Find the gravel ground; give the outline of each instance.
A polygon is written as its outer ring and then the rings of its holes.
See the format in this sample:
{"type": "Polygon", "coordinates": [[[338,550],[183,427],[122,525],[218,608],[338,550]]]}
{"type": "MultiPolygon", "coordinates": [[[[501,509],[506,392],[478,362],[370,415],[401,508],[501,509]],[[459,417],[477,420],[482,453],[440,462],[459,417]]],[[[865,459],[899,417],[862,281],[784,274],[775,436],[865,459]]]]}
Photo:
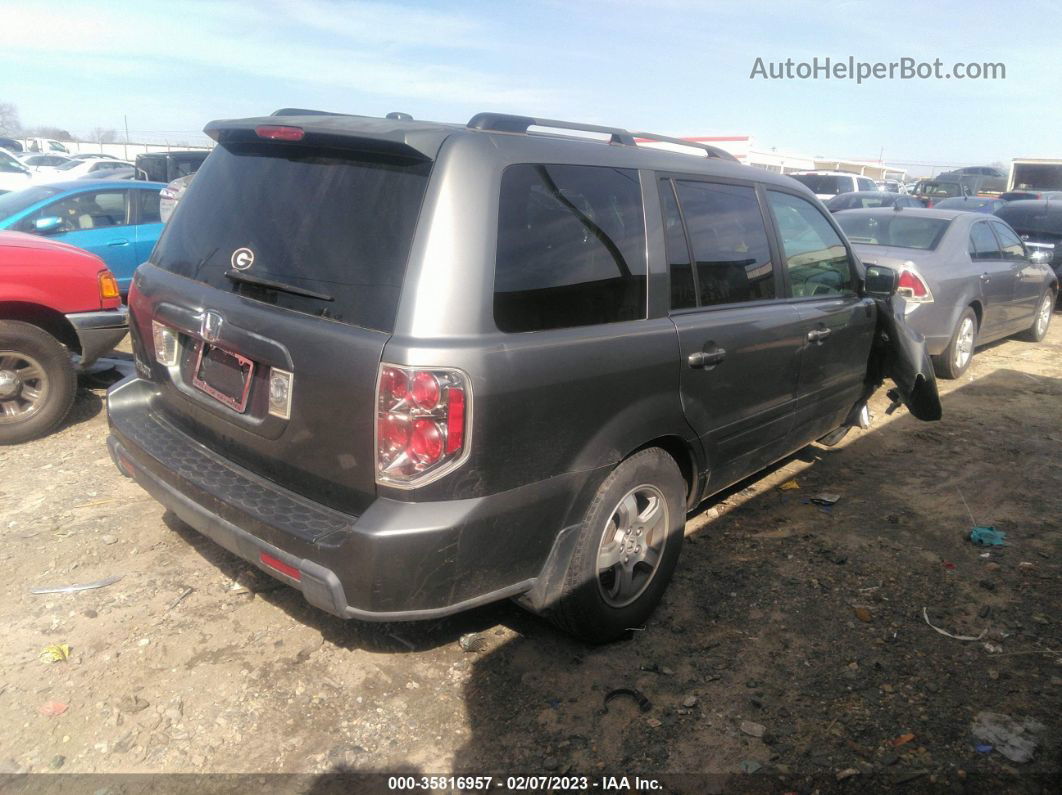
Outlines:
{"type": "Polygon", "coordinates": [[[426,773],[713,774],[672,780],[673,791],[867,790],[905,784],[912,791],[1051,791],[1062,771],[1062,634],[1061,623],[1062,316],[1043,344],[1007,341],[982,349],[964,378],[942,384],[945,419],[926,425],[901,412],[886,418],[884,394],[874,398],[875,423],[831,450],[814,446],[704,505],[688,519],[686,548],[663,604],[644,629],[608,647],[586,647],[507,602],[432,623],[373,625],[335,620],[189,529],[116,471],[106,452],[105,375],[84,379],[73,413],[60,431],[40,441],[0,450],[0,560],[8,573],[0,587],[0,773],[300,773],[306,790],[317,776],[339,770],[426,773]],[[116,584],[74,594],[31,595],[31,586],[83,583],[120,575],[116,584]],[[981,712],[998,713],[1013,737],[976,738],[972,726],[981,712]],[[965,538],[974,523],[1006,532],[1007,547],[979,548],[965,538]],[[614,688],[634,688],[648,699],[648,712],[626,696],[603,702],[614,688]],[[68,646],[68,659],[47,663],[41,649],[55,644],[68,646]],[[480,632],[481,651],[464,652],[458,638],[480,632]],[[841,496],[831,508],[806,501],[823,491],[841,496]]]}

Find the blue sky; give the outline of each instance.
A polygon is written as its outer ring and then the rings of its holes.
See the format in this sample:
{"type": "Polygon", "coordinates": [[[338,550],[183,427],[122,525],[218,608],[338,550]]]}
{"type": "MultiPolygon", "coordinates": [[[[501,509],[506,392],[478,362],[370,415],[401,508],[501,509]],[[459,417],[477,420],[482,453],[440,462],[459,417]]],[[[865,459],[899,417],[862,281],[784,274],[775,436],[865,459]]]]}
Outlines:
{"type": "Polygon", "coordinates": [[[329,0],[36,2],[5,3],[0,34],[0,101],[14,102],[25,125],[50,124],[84,134],[96,127],[121,129],[126,114],[132,138],[191,140],[209,119],[265,114],[280,106],[314,107],[373,115],[399,109],[419,117],[461,122],[483,109],[612,124],[678,135],[752,134],[758,145],[812,155],[875,158],[883,148],[887,161],[971,164],[1028,156],[1062,156],[1062,44],[1062,5],[1051,0],[987,4],[890,0],[694,2],[690,0],[611,0],[451,2],[329,0]],[[864,83],[820,80],[765,81],[748,79],[756,56],[771,60],[849,57],[886,62],[909,56],[921,60],[1004,62],[1006,80],[887,80],[864,83]]]}

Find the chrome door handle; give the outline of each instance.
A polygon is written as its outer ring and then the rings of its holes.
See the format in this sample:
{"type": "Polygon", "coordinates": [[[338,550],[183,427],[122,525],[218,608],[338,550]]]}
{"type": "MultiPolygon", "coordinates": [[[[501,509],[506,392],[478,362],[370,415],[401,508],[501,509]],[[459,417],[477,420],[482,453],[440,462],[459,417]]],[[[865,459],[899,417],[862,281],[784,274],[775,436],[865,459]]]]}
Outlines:
{"type": "Polygon", "coordinates": [[[109,241],[107,245],[113,247],[128,245],[130,240],[126,239],[116,239],[116,240],[109,241]]]}
{"type": "Polygon", "coordinates": [[[807,338],[809,342],[814,342],[819,343],[823,341],[832,334],[832,330],[828,328],[823,328],[821,329],[813,329],[807,333],[807,338]]]}
{"type": "Polygon", "coordinates": [[[723,361],[726,356],[726,350],[722,348],[715,348],[709,351],[703,351],[691,353],[688,358],[688,366],[694,369],[710,369],[723,361]]]}
{"type": "Polygon", "coordinates": [[[987,273],[982,273],[979,277],[981,281],[985,283],[989,283],[991,279],[990,278],[987,273]]]}

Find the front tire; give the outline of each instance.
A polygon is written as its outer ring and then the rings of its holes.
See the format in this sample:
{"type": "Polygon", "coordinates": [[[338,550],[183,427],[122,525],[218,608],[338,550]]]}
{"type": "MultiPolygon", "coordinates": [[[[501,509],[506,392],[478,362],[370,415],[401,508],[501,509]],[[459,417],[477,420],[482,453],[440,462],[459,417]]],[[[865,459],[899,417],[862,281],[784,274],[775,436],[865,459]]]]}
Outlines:
{"type": "Polygon", "coordinates": [[[67,349],[51,335],[36,326],[18,321],[0,321],[0,444],[15,444],[39,437],[54,429],[66,416],[74,400],[77,385],[75,372],[67,349]]]}
{"type": "Polygon", "coordinates": [[[978,321],[973,309],[968,307],[964,311],[960,317],[948,346],[940,356],[933,358],[934,369],[939,377],[946,379],[957,379],[965,372],[973,358],[978,329],[978,321]]]}
{"type": "Polygon", "coordinates": [[[574,550],[566,572],[561,598],[549,614],[552,621],[565,631],[591,643],[604,643],[617,639],[629,628],[641,626],[657,605],[670,580],[681,549],[685,519],[686,484],[673,458],[660,448],[648,448],[620,463],[599,488],[579,529],[574,550]]]}
{"type": "Polygon", "coordinates": [[[1033,342],[1039,342],[1043,340],[1049,328],[1056,300],[1055,294],[1049,289],[1044,292],[1037,305],[1037,309],[1031,327],[1020,336],[1024,339],[1033,342]]]}

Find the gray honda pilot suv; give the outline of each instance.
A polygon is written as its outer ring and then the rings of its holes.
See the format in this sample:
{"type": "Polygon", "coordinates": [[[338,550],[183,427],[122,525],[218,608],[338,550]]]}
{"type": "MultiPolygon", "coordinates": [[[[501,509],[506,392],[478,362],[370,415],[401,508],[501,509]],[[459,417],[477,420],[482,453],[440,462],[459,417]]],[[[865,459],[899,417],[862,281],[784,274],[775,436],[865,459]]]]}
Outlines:
{"type": "Polygon", "coordinates": [[[478,114],[466,126],[284,109],[269,117],[212,122],[205,130],[217,143],[175,211],[149,261],[137,270],[129,298],[136,373],[109,393],[110,447],[115,463],[183,521],[338,616],[368,620],[425,620],[509,597],[589,641],[606,641],[643,622],[661,597],[678,559],[686,513],[709,496],[816,440],[835,443],[849,426],[866,422],[865,402],[886,376],[897,382],[894,399],[925,420],[940,417],[935,383],[920,343],[894,307],[894,274],[883,267],[866,274],[839,228],[810,191],[791,179],[741,165],[724,152],[645,133],[500,114],[478,114]]]}

